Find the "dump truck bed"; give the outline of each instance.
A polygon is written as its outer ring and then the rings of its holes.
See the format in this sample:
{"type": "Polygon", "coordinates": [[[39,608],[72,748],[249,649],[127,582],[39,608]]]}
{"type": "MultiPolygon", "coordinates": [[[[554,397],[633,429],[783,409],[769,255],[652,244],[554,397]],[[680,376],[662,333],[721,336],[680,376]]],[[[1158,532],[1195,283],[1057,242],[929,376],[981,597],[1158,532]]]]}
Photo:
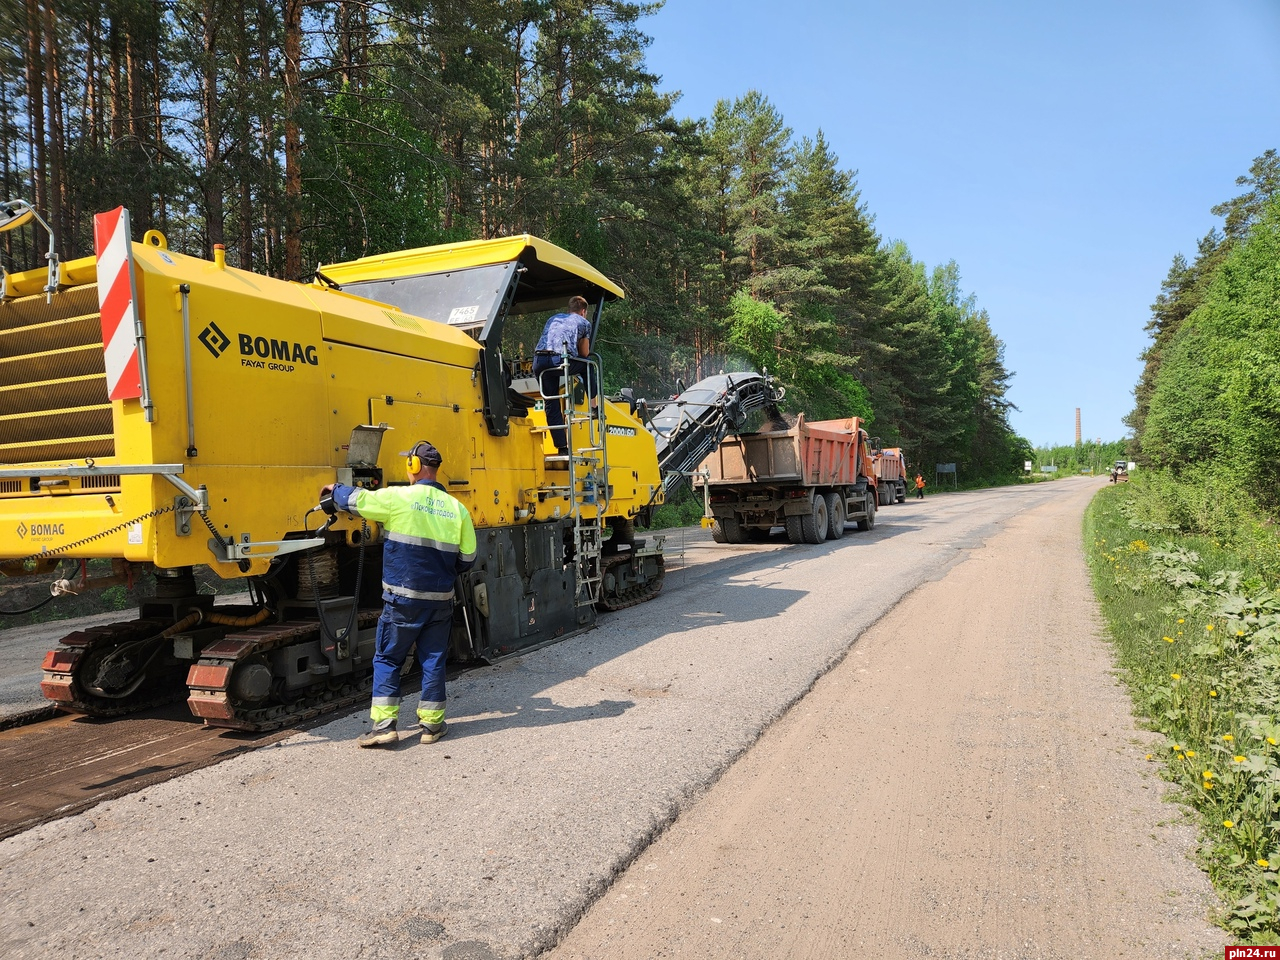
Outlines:
{"type": "Polygon", "coordinates": [[[878,479],[888,481],[897,481],[905,479],[904,459],[900,448],[885,448],[874,458],[875,472],[878,479]]]}
{"type": "Polygon", "coordinates": [[[801,413],[794,427],[784,430],[767,430],[728,438],[701,464],[709,473],[708,484],[712,486],[751,484],[782,484],[810,486],[838,486],[856,484],[860,473],[864,475],[869,471],[860,468],[860,419],[856,417],[807,423],[801,413]]]}

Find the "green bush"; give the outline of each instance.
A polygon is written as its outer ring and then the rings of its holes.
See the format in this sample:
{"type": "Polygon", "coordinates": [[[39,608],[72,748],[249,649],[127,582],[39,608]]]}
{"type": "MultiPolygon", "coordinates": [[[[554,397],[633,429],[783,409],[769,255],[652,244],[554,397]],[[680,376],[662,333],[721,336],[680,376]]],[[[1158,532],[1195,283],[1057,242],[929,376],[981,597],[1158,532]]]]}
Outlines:
{"type": "Polygon", "coordinates": [[[688,488],[683,488],[673,500],[656,508],[650,528],[654,530],[685,526],[699,523],[704,513],[704,505],[701,495],[691,493],[688,488]]]}

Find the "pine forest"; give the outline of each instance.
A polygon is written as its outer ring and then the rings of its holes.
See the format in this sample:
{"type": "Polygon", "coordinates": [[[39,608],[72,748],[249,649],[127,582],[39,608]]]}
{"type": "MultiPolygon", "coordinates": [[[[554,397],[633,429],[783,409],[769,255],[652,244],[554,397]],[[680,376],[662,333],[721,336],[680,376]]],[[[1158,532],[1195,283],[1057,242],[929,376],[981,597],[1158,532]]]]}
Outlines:
{"type": "MultiPolygon", "coordinates": [[[[50,223],[63,259],[92,253],[92,214],[123,204],[130,209],[135,233],[158,228],[176,250],[206,256],[221,243],[232,266],[289,279],[308,280],[318,265],[435,243],[528,232],[561,244],[621,283],[629,297],[607,310],[599,343],[609,389],[630,385],[651,398],[721,370],[766,369],[787,387],[787,407],[814,419],[861,415],[885,445],[903,446],[912,469],[955,461],[964,484],[1019,475],[1031,448],[1011,430],[1002,343],[954,262],[932,266],[916,261],[905,242],[884,237],[860,193],[856,172],[833,153],[821,130],[794,131],[763,91],[729,92],[708,118],[677,120],[676,102],[646,65],[644,21],[659,5],[611,0],[281,0],[11,0],[0,8],[1,194],[28,198],[50,223]]],[[[39,267],[48,238],[30,226],[0,236],[0,265],[11,271],[39,267]]]]}

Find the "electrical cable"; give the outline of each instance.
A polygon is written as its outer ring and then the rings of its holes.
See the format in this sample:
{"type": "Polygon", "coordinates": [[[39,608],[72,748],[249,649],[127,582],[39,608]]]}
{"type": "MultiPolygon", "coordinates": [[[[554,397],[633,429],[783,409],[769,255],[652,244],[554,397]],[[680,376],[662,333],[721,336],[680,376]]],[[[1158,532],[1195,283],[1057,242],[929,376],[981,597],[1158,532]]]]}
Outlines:
{"type": "Polygon", "coordinates": [[[55,598],[52,594],[43,600],[31,607],[17,611],[12,611],[0,610],[0,616],[18,616],[33,612],[39,609],[55,598]]]}

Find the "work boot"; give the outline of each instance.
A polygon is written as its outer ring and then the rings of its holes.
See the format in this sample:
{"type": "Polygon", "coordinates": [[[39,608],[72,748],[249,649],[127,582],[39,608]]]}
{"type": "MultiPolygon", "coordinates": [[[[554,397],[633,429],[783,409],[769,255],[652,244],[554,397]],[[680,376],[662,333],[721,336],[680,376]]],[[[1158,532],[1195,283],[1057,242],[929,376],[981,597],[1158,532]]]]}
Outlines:
{"type": "Polygon", "coordinates": [[[358,739],[358,745],[363,748],[378,747],[393,745],[398,742],[396,719],[380,721],[373,729],[358,739]]]}
{"type": "Polygon", "coordinates": [[[425,744],[435,743],[446,735],[448,728],[447,723],[442,723],[434,725],[420,724],[421,734],[421,742],[425,744]]]}

